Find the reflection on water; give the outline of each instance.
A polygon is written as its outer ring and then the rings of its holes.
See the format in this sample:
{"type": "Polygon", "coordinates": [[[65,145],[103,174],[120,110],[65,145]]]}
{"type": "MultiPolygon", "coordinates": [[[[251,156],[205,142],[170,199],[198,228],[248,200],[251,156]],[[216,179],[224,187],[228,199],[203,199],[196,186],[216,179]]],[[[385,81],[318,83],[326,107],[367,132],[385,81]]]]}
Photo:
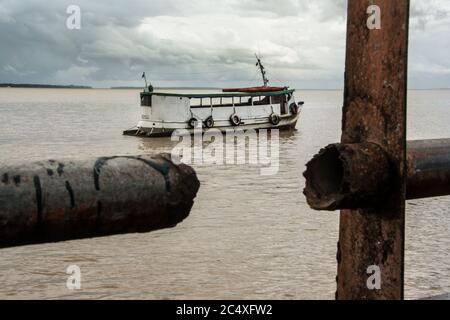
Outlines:
{"type": "MultiPolygon", "coordinates": [[[[227,299],[240,298],[271,299],[334,298],[336,263],[335,258],[338,233],[338,214],[316,212],[309,209],[302,194],[304,165],[322,146],[339,140],[341,115],[342,93],[337,91],[307,91],[296,93],[306,102],[296,131],[280,133],[280,169],[275,176],[261,176],[258,166],[236,165],[194,165],[202,185],[190,216],[177,227],[146,234],[133,234],[6,249],[0,250],[0,298],[151,298],[166,299],[188,298],[227,299]],[[66,267],[72,264],[80,265],[82,273],[82,290],[73,293],[66,289],[66,267]]],[[[176,143],[167,138],[142,138],[122,136],[121,131],[135,125],[139,115],[137,90],[58,90],[36,89],[0,89],[0,162],[8,163],[48,158],[84,157],[89,156],[169,152],[176,143]]],[[[406,297],[416,298],[450,291],[449,246],[450,202],[448,198],[418,200],[408,203],[406,257],[406,297]]],[[[416,91],[410,93],[409,137],[414,138],[450,137],[450,91],[416,91]]]]}

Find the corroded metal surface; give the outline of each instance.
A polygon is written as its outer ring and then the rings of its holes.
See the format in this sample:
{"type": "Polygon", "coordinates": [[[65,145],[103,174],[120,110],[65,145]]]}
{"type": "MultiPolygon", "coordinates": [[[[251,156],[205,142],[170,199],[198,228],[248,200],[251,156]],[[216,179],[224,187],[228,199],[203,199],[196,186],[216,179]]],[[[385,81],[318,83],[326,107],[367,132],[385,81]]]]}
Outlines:
{"type": "MultiPolygon", "coordinates": [[[[372,143],[346,145],[340,144],[332,144],[324,148],[306,165],[307,169],[304,174],[306,181],[305,194],[309,205],[315,210],[330,210],[375,207],[379,204],[384,202],[390,191],[391,184],[389,179],[390,165],[381,148],[372,143]]],[[[450,195],[450,139],[436,139],[432,140],[408,141],[407,156],[406,199],[414,199],[431,197],[446,196],[450,195]]]]}
{"type": "Polygon", "coordinates": [[[337,299],[403,299],[404,243],[405,181],[407,58],[409,7],[409,0],[380,0],[376,1],[348,0],[348,11],[345,90],[344,96],[342,144],[350,144],[368,142],[376,143],[383,148],[391,164],[391,191],[388,198],[377,207],[362,209],[341,210],[338,253],[337,299]],[[367,26],[367,6],[377,4],[381,10],[381,29],[370,30],[367,26]],[[381,271],[381,290],[370,290],[366,283],[370,275],[366,272],[370,266],[378,266],[381,271]]]}
{"type": "Polygon", "coordinates": [[[408,141],[407,161],[408,165],[407,182],[407,199],[412,199],[433,197],[450,195],[450,139],[437,139],[433,140],[408,141]]]}
{"type": "Polygon", "coordinates": [[[174,165],[167,155],[155,156],[127,156],[105,157],[82,161],[60,161],[52,160],[36,162],[19,166],[4,167],[0,168],[0,247],[107,235],[134,232],[147,232],[152,230],[174,226],[188,216],[199,187],[199,182],[193,169],[185,165],[174,165]]]}
{"type": "Polygon", "coordinates": [[[335,210],[344,208],[349,209],[372,207],[382,203],[389,191],[390,180],[390,165],[387,156],[379,146],[373,143],[361,143],[359,144],[332,144],[323,149],[306,165],[307,169],[304,174],[306,181],[305,194],[309,205],[316,210],[335,210]]]}

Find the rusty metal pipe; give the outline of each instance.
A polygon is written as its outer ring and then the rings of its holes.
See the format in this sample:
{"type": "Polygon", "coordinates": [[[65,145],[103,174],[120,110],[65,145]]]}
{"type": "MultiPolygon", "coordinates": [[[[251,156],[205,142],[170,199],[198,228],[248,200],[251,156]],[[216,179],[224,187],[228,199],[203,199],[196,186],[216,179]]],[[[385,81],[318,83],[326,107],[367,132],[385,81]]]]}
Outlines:
{"type": "MultiPolygon", "coordinates": [[[[360,144],[332,144],[323,149],[306,165],[307,169],[304,174],[306,181],[305,193],[309,205],[316,210],[329,210],[365,208],[376,207],[383,204],[390,191],[394,187],[391,183],[393,172],[387,157],[380,147],[372,143],[362,143],[360,144]]],[[[450,195],[450,139],[439,139],[435,140],[421,140],[408,142],[407,157],[407,199],[415,199],[450,195]]]]}
{"type": "Polygon", "coordinates": [[[413,199],[433,197],[444,196],[450,195],[450,139],[435,139],[431,140],[408,141],[407,161],[407,199],[413,199]]]}
{"type": "Polygon", "coordinates": [[[323,149],[306,165],[307,169],[304,174],[306,181],[306,186],[304,191],[309,205],[313,208],[319,210],[327,210],[332,211],[344,208],[351,209],[371,207],[376,206],[387,190],[386,185],[389,185],[390,171],[389,161],[385,153],[377,144],[371,143],[362,143],[358,144],[332,144],[323,149]]]}
{"type": "Polygon", "coordinates": [[[175,165],[167,155],[153,156],[125,156],[103,157],[89,160],[65,161],[50,160],[21,165],[0,168],[0,247],[4,247],[126,233],[143,232],[174,226],[188,216],[199,187],[199,182],[193,169],[185,165],[175,165]]]}

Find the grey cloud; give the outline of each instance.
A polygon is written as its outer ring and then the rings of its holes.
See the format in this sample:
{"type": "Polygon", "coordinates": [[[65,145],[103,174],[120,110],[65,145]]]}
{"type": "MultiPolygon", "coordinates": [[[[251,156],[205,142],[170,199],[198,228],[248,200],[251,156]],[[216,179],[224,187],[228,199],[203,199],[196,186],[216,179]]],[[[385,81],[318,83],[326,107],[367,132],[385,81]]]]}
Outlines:
{"type": "Polygon", "coordinates": [[[448,1],[442,0],[421,1],[417,1],[412,2],[410,11],[411,15],[411,28],[424,31],[430,22],[434,22],[439,21],[448,20],[450,16],[450,7],[448,1]]]}
{"type": "MultiPolygon", "coordinates": [[[[269,74],[294,86],[315,87],[342,87],[345,40],[345,18],[346,0],[322,0],[318,1],[286,0],[225,0],[214,2],[207,0],[140,0],[118,1],[54,0],[45,2],[34,0],[17,1],[0,0],[0,82],[17,82],[104,85],[137,85],[140,81],[139,75],[145,70],[160,85],[206,85],[217,86],[248,81],[256,78],[253,53],[260,50],[269,68],[269,74]],[[66,6],[76,3],[82,10],[82,30],[71,31],[66,28],[66,6]]],[[[432,1],[429,6],[415,0],[412,4],[411,67],[413,79],[427,79],[416,82],[430,86],[450,86],[450,75],[442,73],[433,77],[430,73],[441,65],[444,71],[449,68],[448,57],[439,51],[449,46],[449,37],[442,37],[450,32],[450,20],[448,8],[443,1],[432,1]],[[425,28],[430,22],[439,23],[439,29],[425,28]]]]}
{"type": "Polygon", "coordinates": [[[346,12],[345,12],[347,0],[331,0],[313,1],[291,0],[280,0],[276,1],[270,0],[244,0],[238,2],[234,7],[237,13],[241,11],[251,15],[262,15],[260,14],[274,15],[278,17],[295,16],[300,16],[316,12],[320,20],[334,19],[338,17],[344,17],[346,12]]]}

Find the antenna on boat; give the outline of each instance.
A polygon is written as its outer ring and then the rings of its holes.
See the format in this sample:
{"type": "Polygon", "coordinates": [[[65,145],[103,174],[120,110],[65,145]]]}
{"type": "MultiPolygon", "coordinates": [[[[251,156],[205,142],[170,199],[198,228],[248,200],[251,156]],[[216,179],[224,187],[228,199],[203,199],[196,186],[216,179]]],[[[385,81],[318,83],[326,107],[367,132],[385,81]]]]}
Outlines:
{"type": "Polygon", "coordinates": [[[145,72],[143,72],[142,77],[144,79],[145,83],[145,90],[149,90],[147,91],[152,92],[153,90],[153,86],[151,84],[149,85],[148,86],[145,72]]]}
{"type": "Polygon", "coordinates": [[[259,67],[263,80],[264,84],[264,87],[267,87],[269,82],[269,81],[266,76],[266,72],[264,67],[261,61],[260,56],[259,58],[257,54],[255,54],[255,56],[257,60],[256,66],[259,67]]]}
{"type": "Polygon", "coordinates": [[[145,83],[145,88],[147,88],[147,81],[145,72],[143,72],[142,77],[144,79],[145,83]]]}

